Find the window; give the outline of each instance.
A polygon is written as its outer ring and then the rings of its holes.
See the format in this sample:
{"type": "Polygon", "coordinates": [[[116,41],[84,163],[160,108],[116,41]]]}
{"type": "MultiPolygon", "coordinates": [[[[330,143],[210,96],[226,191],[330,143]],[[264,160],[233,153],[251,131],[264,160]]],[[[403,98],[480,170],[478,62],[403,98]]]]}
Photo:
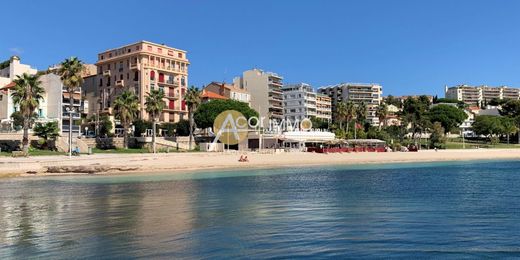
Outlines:
{"type": "Polygon", "coordinates": [[[181,105],[181,110],[186,110],[186,101],[184,100],[182,100],[181,105]]]}
{"type": "Polygon", "coordinates": [[[129,47],[127,51],[129,54],[131,51],[131,49],[129,47]]]}
{"type": "Polygon", "coordinates": [[[174,56],[174,54],[173,50],[168,50],[168,55],[170,56],[174,56]]]}
{"type": "Polygon", "coordinates": [[[101,60],[105,59],[104,58],[103,54],[102,56],[101,54],[101,60]]]}
{"type": "Polygon", "coordinates": [[[0,95],[0,101],[4,100],[3,99],[3,95],[0,95]]]}
{"type": "Polygon", "coordinates": [[[123,74],[120,74],[120,80],[123,80],[123,74]]]}
{"type": "Polygon", "coordinates": [[[152,51],[152,49],[153,51],[152,46],[148,45],[147,48],[148,51],[152,51]]]}
{"type": "Polygon", "coordinates": [[[183,57],[182,53],[178,53],[178,58],[183,58],[183,57]]]}
{"type": "Polygon", "coordinates": [[[113,57],[112,56],[112,53],[109,53],[109,58],[113,57]]]}
{"type": "Polygon", "coordinates": [[[38,109],[38,115],[39,117],[43,117],[43,110],[42,109],[38,109]]]}
{"type": "Polygon", "coordinates": [[[150,89],[153,90],[154,90],[155,85],[154,84],[150,84],[150,89]]]}
{"type": "Polygon", "coordinates": [[[136,46],[135,49],[136,51],[139,50],[139,46],[136,46]]]}
{"type": "Polygon", "coordinates": [[[138,81],[138,77],[139,77],[138,71],[135,71],[134,74],[134,81],[138,81]]]}
{"type": "Polygon", "coordinates": [[[151,71],[150,74],[150,80],[155,80],[155,71],[151,71]]]}
{"type": "Polygon", "coordinates": [[[99,86],[102,86],[103,82],[102,78],[100,78],[99,82],[99,86]]]}
{"type": "Polygon", "coordinates": [[[127,79],[129,79],[129,73],[127,73],[127,79]]]}
{"type": "Polygon", "coordinates": [[[157,52],[160,53],[162,53],[162,49],[161,48],[157,48],[157,52]]]}

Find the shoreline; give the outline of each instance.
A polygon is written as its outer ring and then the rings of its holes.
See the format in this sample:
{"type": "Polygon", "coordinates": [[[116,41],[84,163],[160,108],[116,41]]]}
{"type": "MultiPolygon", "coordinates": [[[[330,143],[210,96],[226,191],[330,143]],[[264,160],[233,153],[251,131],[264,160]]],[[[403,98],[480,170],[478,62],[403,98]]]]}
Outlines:
{"type": "Polygon", "coordinates": [[[509,160],[520,159],[520,149],[475,149],[455,150],[423,150],[418,152],[360,153],[342,153],[328,154],[306,153],[288,153],[274,154],[244,153],[249,157],[249,162],[238,162],[241,153],[181,153],[159,154],[106,154],[84,155],[70,159],[66,156],[43,156],[24,158],[0,158],[0,179],[19,177],[62,176],[89,175],[127,175],[141,173],[169,173],[173,174],[202,171],[244,169],[264,169],[284,167],[306,167],[377,164],[429,162],[490,160],[509,160]],[[63,172],[47,172],[48,168],[54,168],[63,172]],[[72,169],[85,172],[67,172],[72,169]]]}

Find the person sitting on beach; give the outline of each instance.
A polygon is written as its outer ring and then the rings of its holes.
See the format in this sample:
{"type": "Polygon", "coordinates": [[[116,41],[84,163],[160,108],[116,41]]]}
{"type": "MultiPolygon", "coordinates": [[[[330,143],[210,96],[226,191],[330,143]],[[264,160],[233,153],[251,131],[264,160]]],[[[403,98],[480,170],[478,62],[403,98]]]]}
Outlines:
{"type": "Polygon", "coordinates": [[[241,155],[238,161],[240,162],[244,162],[244,155],[241,155]]]}
{"type": "Polygon", "coordinates": [[[247,155],[246,155],[243,160],[243,162],[249,162],[247,155]]]}

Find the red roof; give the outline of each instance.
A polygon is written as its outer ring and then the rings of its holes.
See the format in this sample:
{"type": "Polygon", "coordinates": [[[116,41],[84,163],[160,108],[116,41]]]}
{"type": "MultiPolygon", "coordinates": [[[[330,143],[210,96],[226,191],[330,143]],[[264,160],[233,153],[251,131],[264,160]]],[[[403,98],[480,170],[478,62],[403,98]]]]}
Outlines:
{"type": "Polygon", "coordinates": [[[203,93],[201,97],[204,99],[228,99],[228,98],[219,94],[213,92],[207,91],[203,91],[203,93]]]}
{"type": "Polygon", "coordinates": [[[10,82],[10,83],[2,87],[1,89],[7,89],[11,88],[15,86],[15,82],[10,82]]]}

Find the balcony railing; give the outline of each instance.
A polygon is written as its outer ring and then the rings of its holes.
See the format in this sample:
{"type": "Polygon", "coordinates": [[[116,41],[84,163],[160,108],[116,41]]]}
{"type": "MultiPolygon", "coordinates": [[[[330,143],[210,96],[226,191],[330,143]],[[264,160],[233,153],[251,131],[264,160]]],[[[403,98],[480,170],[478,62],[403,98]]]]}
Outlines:
{"type": "Polygon", "coordinates": [[[180,68],[175,68],[174,66],[158,64],[152,64],[144,63],[143,66],[160,70],[172,72],[181,73],[188,73],[187,69],[185,67],[184,69],[180,68]]]}
{"type": "Polygon", "coordinates": [[[117,80],[115,85],[119,87],[123,87],[124,85],[124,80],[117,80]]]}
{"type": "Polygon", "coordinates": [[[110,77],[111,75],[111,71],[110,70],[106,70],[104,71],[103,72],[103,76],[110,77]]]}
{"type": "Polygon", "coordinates": [[[81,117],[80,113],[75,112],[71,113],[67,112],[63,112],[62,115],[63,118],[69,118],[69,114],[73,115],[72,116],[72,118],[79,118],[81,117]]]}
{"type": "MultiPolygon", "coordinates": [[[[80,126],[78,125],[72,125],[72,131],[75,132],[79,132],[80,130],[80,126]]],[[[68,124],[64,124],[62,127],[62,132],[69,132],[69,126],[68,124]]]]}

